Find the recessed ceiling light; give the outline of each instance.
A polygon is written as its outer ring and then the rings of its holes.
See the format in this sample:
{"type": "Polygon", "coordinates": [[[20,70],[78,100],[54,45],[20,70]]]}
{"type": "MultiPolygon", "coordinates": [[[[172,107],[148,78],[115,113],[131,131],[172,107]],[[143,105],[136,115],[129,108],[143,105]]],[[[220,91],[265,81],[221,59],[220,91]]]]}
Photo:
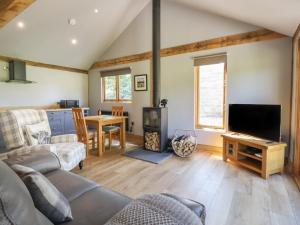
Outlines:
{"type": "Polygon", "coordinates": [[[96,7],[94,10],[94,13],[98,13],[99,11],[96,7]]]}
{"type": "Polygon", "coordinates": [[[75,45],[77,44],[77,39],[73,38],[71,41],[72,44],[75,45]]]}
{"type": "Polygon", "coordinates": [[[75,18],[72,18],[68,19],[68,21],[69,25],[73,25],[72,26],[76,25],[76,19],[75,18]]]}
{"type": "Polygon", "coordinates": [[[21,21],[20,20],[17,24],[18,27],[22,29],[23,27],[24,29],[25,24],[21,21]]]}

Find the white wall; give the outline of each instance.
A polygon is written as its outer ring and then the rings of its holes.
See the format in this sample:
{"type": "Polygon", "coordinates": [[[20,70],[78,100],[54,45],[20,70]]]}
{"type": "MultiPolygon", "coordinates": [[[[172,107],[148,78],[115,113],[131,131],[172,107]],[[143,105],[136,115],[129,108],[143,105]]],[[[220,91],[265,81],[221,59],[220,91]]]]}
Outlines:
{"type": "MultiPolygon", "coordinates": [[[[227,93],[227,106],[232,103],[259,104],[282,104],[282,128],[283,140],[289,142],[290,101],[291,91],[291,62],[292,58],[291,51],[291,38],[286,38],[280,40],[268,41],[217,49],[190,54],[186,54],[163,58],[162,61],[162,98],[169,98],[169,133],[172,134],[176,128],[194,129],[194,72],[192,56],[196,56],[207,55],[220,52],[227,52],[227,76],[228,80],[227,93]]],[[[207,145],[222,146],[222,140],[220,136],[220,132],[208,130],[198,130],[199,142],[207,145]]]]}
{"type": "Polygon", "coordinates": [[[44,68],[30,66],[26,66],[27,79],[36,83],[30,84],[8,83],[3,82],[9,78],[9,72],[3,68],[8,66],[7,62],[0,61],[0,108],[7,107],[37,106],[47,106],[52,105],[62,99],[79,99],[82,106],[88,106],[88,76],[85,74],[63,71],[44,68]]]}
{"type": "MultiPolygon", "coordinates": [[[[162,92],[160,97],[169,99],[169,136],[173,135],[175,129],[194,129],[194,72],[192,56],[207,55],[222,52],[228,52],[228,83],[227,104],[234,103],[280,104],[283,106],[282,125],[284,140],[288,142],[289,131],[291,80],[292,47],[290,37],[284,39],[261,42],[192,53],[162,58],[161,86],[162,92]]],[[[260,29],[254,26],[189,8],[170,2],[163,1],[162,16],[162,48],[233,34],[260,29]]],[[[151,6],[147,6],[144,10],[123,33],[104,55],[103,60],[147,51],[151,51],[151,6]]],[[[222,146],[221,132],[213,130],[198,130],[199,143],[214,146],[222,146]]],[[[95,108],[93,102],[97,101],[97,106],[109,107],[105,104],[101,104],[100,85],[96,87],[91,79],[89,97],[92,108],[95,108]],[[94,94],[97,89],[97,95],[94,94]]],[[[128,65],[134,67],[138,65],[139,73],[150,73],[149,60],[128,65]]],[[[141,118],[141,98],[138,103],[134,100],[130,107],[132,112],[137,111],[135,118],[141,118]]],[[[146,104],[150,104],[149,93],[144,93],[144,100],[146,104]]],[[[141,135],[142,127],[138,123],[135,134],[141,135]]],[[[94,72],[90,71],[90,77],[95,77],[94,72]]]]}
{"type": "MultiPolygon", "coordinates": [[[[129,123],[134,122],[133,133],[141,136],[143,132],[142,127],[142,108],[145,107],[150,106],[151,99],[150,98],[150,91],[139,91],[133,92],[132,103],[115,103],[101,102],[101,87],[100,70],[94,70],[89,72],[89,96],[91,111],[94,114],[96,114],[98,109],[111,111],[112,105],[122,105],[126,108],[124,109],[129,112],[129,123]]],[[[127,65],[118,66],[121,67],[119,68],[128,66],[130,67],[133,75],[147,74],[148,82],[148,90],[150,86],[150,61],[143,61],[127,65]]],[[[134,86],[134,81],[132,76],[132,89],[134,86]]],[[[104,68],[107,70],[112,68],[104,68]]],[[[117,66],[113,68],[118,68],[117,66]]]]}
{"type": "MultiPolygon", "coordinates": [[[[177,3],[163,0],[161,8],[161,48],[171,47],[179,45],[223,36],[251,31],[259,29],[258,27],[248,24],[213,14],[187,7],[177,3]]],[[[107,59],[150,51],[152,48],[152,5],[150,2],[137,17],[102,56],[101,59],[107,59]]]]}

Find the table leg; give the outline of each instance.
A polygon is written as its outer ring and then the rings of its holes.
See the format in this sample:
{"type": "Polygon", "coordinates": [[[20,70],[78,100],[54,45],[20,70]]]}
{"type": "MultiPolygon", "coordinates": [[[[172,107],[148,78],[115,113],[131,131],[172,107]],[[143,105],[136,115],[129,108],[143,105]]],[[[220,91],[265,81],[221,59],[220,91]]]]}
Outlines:
{"type": "Polygon", "coordinates": [[[121,132],[121,144],[122,150],[124,153],[126,146],[126,137],[125,124],[126,122],[124,118],[120,126],[121,132]]]}
{"type": "Polygon", "coordinates": [[[102,142],[102,126],[100,122],[97,124],[97,133],[98,139],[97,137],[98,141],[97,139],[98,143],[98,156],[102,156],[103,155],[102,142]]]}

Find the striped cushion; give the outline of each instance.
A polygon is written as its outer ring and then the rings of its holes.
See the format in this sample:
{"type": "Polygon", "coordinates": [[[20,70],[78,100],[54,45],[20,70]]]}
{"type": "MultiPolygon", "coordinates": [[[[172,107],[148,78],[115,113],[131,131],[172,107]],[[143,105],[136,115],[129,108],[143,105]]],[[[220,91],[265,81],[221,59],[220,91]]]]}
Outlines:
{"type": "Polygon", "coordinates": [[[41,212],[50,220],[55,224],[57,224],[69,221],[73,219],[70,205],[68,201],[62,193],[58,191],[54,185],[44,176],[40,173],[30,168],[20,165],[16,164],[11,167],[21,178],[25,184],[30,193],[34,203],[35,207],[41,212]]]}
{"type": "Polygon", "coordinates": [[[26,125],[30,125],[39,123],[45,121],[46,126],[45,129],[47,130],[45,130],[51,137],[51,131],[47,116],[45,111],[43,110],[25,109],[21,109],[23,110],[12,110],[10,111],[15,117],[16,118],[20,134],[21,135],[22,135],[24,140],[26,140],[26,138],[24,138],[26,133],[26,125]]]}
{"type": "Polygon", "coordinates": [[[26,109],[22,110],[13,110],[0,113],[0,127],[6,149],[9,150],[21,147],[28,144],[25,137],[25,126],[34,124],[39,123],[45,121],[46,126],[46,130],[51,136],[51,132],[46,112],[43,110],[39,110],[26,109]]]}
{"type": "Polygon", "coordinates": [[[2,133],[5,146],[5,148],[9,150],[12,149],[21,147],[25,145],[25,141],[24,136],[20,133],[18,124],[15,115],[10,112],[1,112],[0,115],[0,125],[1,133],[2,133]]]}

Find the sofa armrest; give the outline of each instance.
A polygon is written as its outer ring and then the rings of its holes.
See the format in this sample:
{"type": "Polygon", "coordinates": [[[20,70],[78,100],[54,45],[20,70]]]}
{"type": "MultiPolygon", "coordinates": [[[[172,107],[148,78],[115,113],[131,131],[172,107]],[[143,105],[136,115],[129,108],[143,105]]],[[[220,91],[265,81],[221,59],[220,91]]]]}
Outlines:
{"type": "Polygon", "coordinates": [[[61,168],[60,162],[57,156],[53,153],[49,151],[45,150],[42,150],[34,152],[29,152],[22,155],[17,155],[13,157],[7,158],[9,159],[3,160],[10,166],[16,164],[17,164],[29,167],[41,173],[47,173],[57,169],[61,168]]]}
{"type": "Polygon", "coordinates": [[[8,152],[7,153],[7,158],[10,158],[22,155],[29,153],[32,153],[37,152],[42,150],[46,150],[55,154],[56,156],[57,154],[57,149],[55,145],[47,144],[43,144],[45,145],[39,145],[27,146],[20,148],[12,150],[8,152]]]}
{"type": "Polygon", "coordinates": [[[75,134],[65,134],[67,135],[63,135],[53,136],[51,138],[51,142],[52,144],[63,143],[73,143],[78,141],[77,135],[75,134]]]}

